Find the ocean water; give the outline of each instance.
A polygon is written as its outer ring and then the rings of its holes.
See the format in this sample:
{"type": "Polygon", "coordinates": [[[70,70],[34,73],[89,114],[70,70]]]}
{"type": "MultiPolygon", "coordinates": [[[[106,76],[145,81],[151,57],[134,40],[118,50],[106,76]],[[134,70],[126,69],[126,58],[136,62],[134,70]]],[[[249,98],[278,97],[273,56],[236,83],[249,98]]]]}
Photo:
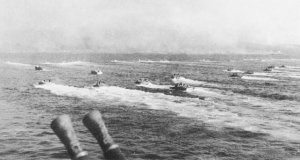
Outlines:
{"type": "Polygon", "coordinates": [[[128,159],[181,159],[191,160],[276,159],[300,159],[300,57],[288,55],[193,55],[179,54],[169,55],[147,54],[79,54],[55,53],[27,54],[1,54],[0,67],[1,72],[0,95],[0,159],[49,159],[69,159],[66,151],[50,128],[51,121],[60,114],[69,114],[72,118],[76,132],[84,149],[88,151],[92,159],[103,158],[101,150],[92,136],[82,124],[82,117],[91,110],[96,109],[101,111],[112,136],[119,145],[128,159]],[[183,82],[192,86],[185,91],[173,91],[169,89],[176,82],[183,82]],[[229,78],[231,72],[241,73],[251,69],[255,74],[244,75],[240,78],[229,78]],[[133,82],[140,78],[148,78],[151,83],[138,85],[133,82]],[[104,81],[105,85],[98,88],[91,87],[98,80],[104,81]],[[101,75],[91,75],[90,70],[99,69],[104,73],[101,75]],[[276,66],[270,73],[262,71],[270,64],[276,66]],[[51,79],[51,83],[43,85],[38,85],[38,81],[51,79]],[[35,64],[43,67],[44,71],[34,71],[35,64]],[[173,73],[178,73],[182,76],[177,79],[170,78],[173,73]],[[234,70],[227,71],[228,67],[234,70]]]}

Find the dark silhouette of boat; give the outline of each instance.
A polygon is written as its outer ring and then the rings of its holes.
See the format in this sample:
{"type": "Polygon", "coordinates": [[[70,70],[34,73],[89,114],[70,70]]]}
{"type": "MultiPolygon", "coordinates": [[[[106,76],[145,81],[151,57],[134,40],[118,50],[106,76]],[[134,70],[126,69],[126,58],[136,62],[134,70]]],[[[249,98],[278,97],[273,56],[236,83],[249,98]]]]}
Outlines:
{"type": "Polygon", "coordinates": [[[181,82],[180,83],[176,83],[173,87],[170,87],[170,89],[175,90],[185,91],[189,86],[188,85],[181,82]]]}
{"type": "Polygon", "coordinates": [[[237,73],[233,73],[229,75],[229,77],[234,78],[241,78],[242,76],[237,73]]]}
{"type": "Polygon", "coordinates": [[[179,74],[174,74],[170,77],[173,79],[177,79],[181,77],[179,74]]]}
{"type": "Polygon", "coordinates": [[[100,70],[91,70],[91,74],[95,75],[99,75],[104,73],[100,70]]]}
{"type": "Polygon", "coordinates": [[[40,71],[44,69],[40,66],[35,66],[35,70],[36,70],[40,71]]]}
{"type": "Polygon", "coordinates": [[[135,84],[143,84],[141,83],[145,84],[148,84],[149,82],[150,81],[146,78],[141,78],[137,80],[136,79],[135,84]]]}
{"type": "Polygon", "coordinates": [[[246,70],[248,71],[244,72],[244,74],[254,74],[254,72],[250,70],[246,70]]]}

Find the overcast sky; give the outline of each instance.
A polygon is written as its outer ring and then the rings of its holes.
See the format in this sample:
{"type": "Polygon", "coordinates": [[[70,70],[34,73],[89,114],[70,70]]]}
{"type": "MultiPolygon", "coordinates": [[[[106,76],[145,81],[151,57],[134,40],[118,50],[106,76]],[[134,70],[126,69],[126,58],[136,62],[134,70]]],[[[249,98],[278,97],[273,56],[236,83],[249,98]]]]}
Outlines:
{"type": "Polygon", "coordinates": [[[168,53],[190,53],[236,51],[242,51],[249,45],[265,45],[300,44],[300,0],[0,0],[0,52],[13,51],[40,52],[82,51],[124,53],[141,52],[147,53],[151,52],[168,53]]]}

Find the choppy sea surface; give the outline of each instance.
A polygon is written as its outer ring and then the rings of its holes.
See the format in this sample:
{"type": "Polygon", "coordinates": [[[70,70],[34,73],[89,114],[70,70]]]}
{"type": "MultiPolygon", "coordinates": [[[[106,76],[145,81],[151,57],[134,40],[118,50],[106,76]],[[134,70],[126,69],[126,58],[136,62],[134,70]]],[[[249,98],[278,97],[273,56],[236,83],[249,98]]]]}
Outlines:
{"type": "Polygon", "coordinates": [[[254,159],[300,159],[300,56],[282,55],[194,55],[178,54],[174,55],[140,54],[56,54],[45,53],[41,54],[0,54],[0,110],[0,159],[22,159],[26,160],[39,159],[69,159],[66,151],[50,128],[51,121],[60,114],[69,114],[72,118],[76,132],[84,149],[88,151],[92,159],[103,159],[102,152],[92,136],[82,124],[82,117],[91,110],[96,109],[101,111],[108,128],[112,136],[119,145],[128,159],[136,160],[141,159],[215,160],[254,159]],[[182,82],[192,86],[185,91],[174,91],[169,88],[177,82],[182,82]],[[148,78],[151,83],[138,85],[133,82],[140,78],[148,78]],[[104,81],[105,85],[98,88],[91,87],[98,80],[104,81]],[[99,69],[104,73],[100,75],[89,74],[93,69],[99,69]],[[266,67],[271,65],[275,66],[271,72],[263,72],[266,67]],[[34,71],[35,64],[43,67],[44,71],[34,71]],[[51,83],[37,85],[44,79],[51,79],[51,83]],[[234,72],[241,74],[240,78],[228,77],[234,72]],[[172,79],[171,74],[181,74],[180,78],[172,79]],[[248,70],[253,70],[253,74],[242,74],[248,70]]]}

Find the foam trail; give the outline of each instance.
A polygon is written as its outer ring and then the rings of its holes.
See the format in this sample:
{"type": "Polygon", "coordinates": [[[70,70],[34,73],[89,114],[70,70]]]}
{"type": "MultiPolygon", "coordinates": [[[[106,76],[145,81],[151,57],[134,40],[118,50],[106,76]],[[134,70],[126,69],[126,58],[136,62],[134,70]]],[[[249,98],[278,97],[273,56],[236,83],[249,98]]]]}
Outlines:
{"type": "MultiPolygon", "coordinates": [[[[209,89],[197,87],[189,87],[191,88],[187,88],[186,92],[192,95],[208,97],[222,97],[222,95],[216,92],[212,91],[209,90],[209,89]]],[[[150,83],[146,84],[140,84],[136,86],[139,86],[147,88],[156,89],[164,89],[168,90],[173,86],[169,85],[157,85],[150,83]]]]}
{"type": "Polygon", "coordinates": [[[154,63],[169,64],[180,64],[191,65],[198,64],[198,62],[184,61],[176,61],[162,60],[157,61],[149,60],[140,60],[137,62],[142,63],[154,63]]]}
{"type": "Polygon", "coordinates": [[[63,66],[96,66],[97,64],[91,62],[79,61],[72,61],[68,62],[64,61],[59,63],[47,62],[41,64],[45,64],[50,65],[63,66]]]}
{"type": "Polygon", "coordinates": [[[195,86],[199,85],[203,85],[208,83],[206,82],[193,80],[184,78],[185,77],[181,77],[177,78],[173,78],[172,81],[175,83],[180,83],[180,82],[191,85],[197,85],[195,86]]]}
{"type": "Polygon", "coordinates": [[[113,63],[133,63],[135,62],[128,61],[114,60],[110,61],[113,63]]]}
{"type": "Polygon", "coordinates": [[[205,88],[195,87],[191,88],[187,88],[186,92],[190,94],[198,96],[213,97],[223,97],[223,95],[221,95],[221,94],[210,90],[205,88]]]}
{"type": "Polygon", "coordinates": [[[272,58],[274,59],[270,58],[272,59],[264,59],[260,60],[263,62],[274,61],[280,61],[291,62],[295,62],[300,61],[300,59],[292,59],[294,58],[288,59],[280,59],[272,58]]]}
{"type": "Polygon", "coordinates": [[[300,75],[289,75],[289,77],[293,78],[300,79],[300,75]]]}
{"type": "MultiPolygon", "coordinates": [[[[262,76],[275,77],[283,77],[294,78],[298,79],[300,76],[300,67],[299,69],[297,68],[291,68],[288,66],[284,67],[286,68],[280,67],[275,67],[275,69],[274,69],[270,72],[266,72],[264,73],[260,72],[256,72],[252,75],[258,76],[262,76]]],[[[247,77],[243,77],[246,79],[252,80],[250,79],[252,78],[247,77]]],[[[263,78],[267,80],[269,79],[263,78]]],[[[252,79],[254,80],[253,77],[252,79]]]]}
{"type": "Polygon", "coordinates": [[[276,69],[274,69],[269,73],[283,73],[284,71],[276,69]]]}
{"type": "MultiPolygon", "coordinates": [[[[253,76],[254,75],[255,76],[259,76],[274,77],[286,77],[293,78],[297,79],[300,78],[300,74],[296,72],[282,71],[278,72],[271,72],[267,73],[259,72],[254,72],[253,76]]],[[[252,79],[248,77],[244,77],[245,79],[254,80],[252,77],[252,79]]],[[[264,79],[268,80],[269,79],[263,78],[264,79]]]]}
{"type": "Polygon", "coordinates": [[[218,63],[220,61],[214,61],[206,59],[202,59],[201,61],[200,59],[200,62],[213,63],[218,63]]]}
{"type": "Polygon", "coordinates": [[[281,68],[275,67],[276,70],[274,71],[285,72],[300,72],[300,68],[281,68]]]}
{"type": "MultiPolygon", "coordinates": [[[[202,101],[195,98],[177,97],[160,93],[152,93],[112,86],[104,86],[97,88],[80,88],[52,83],[48,83],[43,85],[35,85],[36,88],[40,88],[48,90],[52,93],[57,95],[90,99],[111,105],[132,105],[138,107],[144,107],[152,109],[172,111],[176,113],[180,116],[189,117],[201,120],[207,123],[214,124],[214,127],[221,127],[228,126],[241,128],[250,131],[267,133],[277,137],[286,138],[290,140],[300,141],[298,128],[300,128],[300,118],[296,116],[292,117],[281,116],[277,110],[281,108],[274,104],[276,103],[271,103],[266,106],[267,111],[254,109],[244,106],[239,106],[223,105],[221,101],[218,103],[207,101],[202,101]],[[284,120],[288,117],[287,121],[284,120]],[[293,127],[290,127],[292,123],[293,127]]],[[[238,97],[239,100],[242,97],[238,97]]]]}
{"type": "Polygon", "coordinates": [[[150,83],[145,84],[141,83],[143,84],[138,84],[137,86],[148,88],[155,89],[170,89],[171,85],[158,85],[150,83]]]}
{"type": "Polygon", "coordinates": [[[254,59],[256,58],[252,59],[250,58],[246,58],[242,60],[247,61],[261,61],[261,59],[254,59]]]}
{"type": "MultiPolygon", "coordinates": [[[[186,92],[192,95],[210,97],[221,97],[223,96],[219,93],[214,91],[211,91],[211,89],[209,89],[198,87],[190,87],[188,88],[187,88],[186,92]]],[[[173,86],[169,85],[158,85],[150,83],[144,84],[143,83],[136,86],[146,87],[144,88],[159,89],[164,89],[168,90],[173,86]]]]}
{"type": "Polygon", "coordinates": [[[227,71],[229,70],[223,70],[224,72],[237,73],[244,73],[244,71],[238,70],[232,69],[234,70],[227,71]]]}
{"type": "Polygon", "coordinates": [[[202,81],[199,81],[185,78],[181,76],[178,78],[173,78],[172,81],[174,83],[180,83],[180,82],[193,86],[198,86],[203,85],[213,87],[217,87],[220,85],[215,84],[202,81]]]}
{"type": "Polygon", "coordinates": [[[28,64],[27,64],[15,62],[6,61],[5,63],[11,65],[25,67],[31,67],[34,65],[28,64]]]}
{"type": "Polygon", "coordinates": [[[262,77],[258,77],[246,76],[242,76],[241,78],[246,80],[250,80],[263,81],[279,81],[279,80],[271,78],[262,77]]]}
{"type": "MultiPolygon", "coordinates": [[[[170,61],[166,60],[155,61],[151,60],[140,60],[137,62],[142,63],[170,63],[170,61]]],[[[174,62],[174,61],[173,60],[173,62],[174,62]]]]}
{"type": "Polygon", "coordinates": [[[253,75],[258,76],[275,76],[273,74],[262,72],[254,72],[253,75]]]}
{"type": "Polygon", "coordinates": [[[300,67],[298,66],[286,66],[286,68],[296,69],[300,69],[300,67]]]}

